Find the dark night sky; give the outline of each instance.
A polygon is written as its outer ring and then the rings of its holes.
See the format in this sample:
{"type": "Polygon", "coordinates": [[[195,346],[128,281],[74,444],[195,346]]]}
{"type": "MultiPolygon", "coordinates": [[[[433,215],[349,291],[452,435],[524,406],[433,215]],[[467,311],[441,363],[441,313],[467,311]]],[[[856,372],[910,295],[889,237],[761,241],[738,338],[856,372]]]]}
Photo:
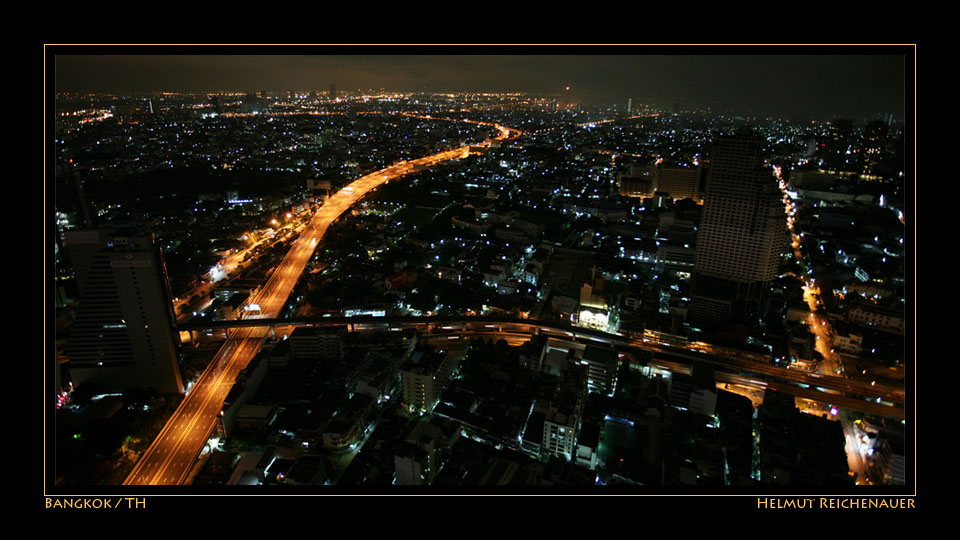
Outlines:
{"type": "MultiPolygon", "coordinates": [[[[574,97],[582,101],[656,100],[662,104],[693,105],[786,117],[834,117],[864,118],[880,113],[892,113],[900,120],[904,114],[905,84],[913,85],[914,73],[906,75],[904,53],[913,55],[912,49],[856,49],[857,55],[769,55],[758,47],[757,54],[745,55],[518,55],[210,55],[59,55],[55,57],[55,90],[84,92],[318,90],[325,91],[334,83],[338,90],[383,89],[398,91],[467,91],[556,93],[569,84],[574,97]]],[[[605,49],[615,52],[644,52],[628,49],[605,49]]],[[[54,52],[72,52],[68,47],[54,52]]],[[[589,49],[604,52],[602,46],[589,49]]],[[[548,47],[537,51],[554,52],[548,47]]],[[[469,50],[483,52],[483,47],[469,50]]]]}

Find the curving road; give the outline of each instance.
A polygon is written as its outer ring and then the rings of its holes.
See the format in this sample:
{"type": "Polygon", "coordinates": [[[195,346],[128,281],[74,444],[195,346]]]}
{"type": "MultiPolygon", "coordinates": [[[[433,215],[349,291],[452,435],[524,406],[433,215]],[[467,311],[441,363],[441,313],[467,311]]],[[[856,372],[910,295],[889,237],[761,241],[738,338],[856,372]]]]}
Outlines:
{"type": "MultiPolygon", "coordinates": [[[[238,374],[258,352],[267,332],[268,328],[244,328],[235,330],[148,449],[125,480],[123,485],[175,485],[183,482],[214,428],[223,403],[238,374]]],[[[321,237],[335,220],[368,192],[389,180],[401,177],[423,167],[428,167],[444,161],[466,157],[471,147],[492,145],[489,140],[479,145],[464,146],[414,160],[399,163],[356,180],[328,199],[317,211],[254,301],[260,308],[261,318],[273,318],[277,316],[295,286],[321,237]]],[[[517,138],[521,131],[494,124],[483,124],[497,128],[501,132],[495,141],[517,138]]]]}

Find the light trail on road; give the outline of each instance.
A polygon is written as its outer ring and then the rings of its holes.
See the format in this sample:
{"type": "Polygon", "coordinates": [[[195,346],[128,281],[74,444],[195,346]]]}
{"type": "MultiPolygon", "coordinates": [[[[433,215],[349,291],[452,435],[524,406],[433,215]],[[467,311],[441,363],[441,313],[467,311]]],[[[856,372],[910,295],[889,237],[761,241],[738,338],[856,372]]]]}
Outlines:
{"type": "MultiPolygon", "coordinates": [[[[238,374],[259,351],[269,329],[259,327],[237,329],[220,350],[126,479],[123,485],[178,485],[184,481],[213,430],[225,399],[238,374]]],[[[520,137],[522,131],[487,123],[500,131],[499,137],[474,145],[463,146],[414,160],[399,163],[357,179],[328,199],[316,212],[254,300],[261,308],[260,318],[273,318],[278,316],[322,237],[333,222],[371,190],[388,181],[445,161],[467,157],[472,147],[490,147],[494,142],[520,137]]]]}

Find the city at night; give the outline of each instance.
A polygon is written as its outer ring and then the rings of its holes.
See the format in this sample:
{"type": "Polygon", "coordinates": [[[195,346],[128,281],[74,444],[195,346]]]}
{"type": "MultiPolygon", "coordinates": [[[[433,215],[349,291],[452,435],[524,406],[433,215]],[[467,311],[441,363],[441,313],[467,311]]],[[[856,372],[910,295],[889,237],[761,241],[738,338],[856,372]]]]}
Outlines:
{"type": "Polygon", "coordinates": [[[547,495],[693,496],[696,504],[731,496],[742,510],[916,508],[915,46],[332,46],[208,47],[46,45],[45,49],[44,170],[45,223],[44,495],[46,508],[148,508],[158,495],[547,495]]]}

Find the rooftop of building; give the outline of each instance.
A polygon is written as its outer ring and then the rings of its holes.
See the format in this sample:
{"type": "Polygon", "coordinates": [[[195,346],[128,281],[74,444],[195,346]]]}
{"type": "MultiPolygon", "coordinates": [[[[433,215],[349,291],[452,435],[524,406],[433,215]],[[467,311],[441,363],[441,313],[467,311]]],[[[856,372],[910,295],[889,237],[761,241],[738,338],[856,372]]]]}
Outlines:
{"type": "Polygon", "coordinates": [[[447,355],[446,351],[437,350],[430,347],[418,347],[404,363],[401,368],[402,371],[422,375],[434,375],[443,363],[447,355]]]}

